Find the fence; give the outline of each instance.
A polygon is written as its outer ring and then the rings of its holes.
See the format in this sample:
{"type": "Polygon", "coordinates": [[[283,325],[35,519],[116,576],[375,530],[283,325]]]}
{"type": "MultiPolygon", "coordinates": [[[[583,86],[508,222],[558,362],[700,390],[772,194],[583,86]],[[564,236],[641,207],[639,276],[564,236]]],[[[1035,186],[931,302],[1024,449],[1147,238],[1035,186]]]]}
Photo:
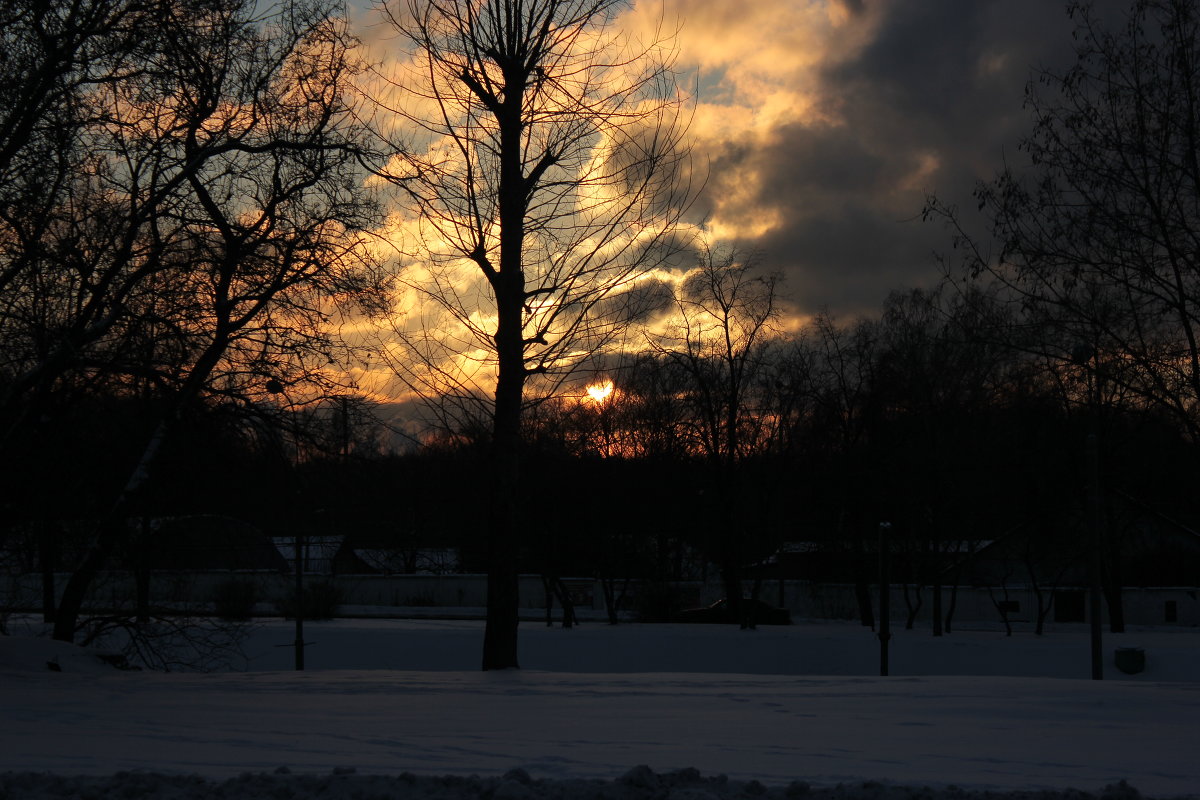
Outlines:
{"type": "MultiPolygon", "coordinates": [[[[486,575],[455,574],[451,575],[310,575],[308,581],[330,581],[339,588],[344,613],[403,614],[399,609],[430,608],[446,609],[448,613],[486,607],[486,575]]],[[[261,614],[272,614],[276,603],[293,592],[294,577],[277,572],[215,571],[181,573],[155,572],[150,579],[150,604],[203,607],[213,601],[221,584],[232,579],[254,584],[261,614]]],[[[1003,623],[1003,614],[1014,627],[1023,629],[1034,625],[1038,609],[1037,594],[1028,588],[943,587],[943,613],[952,612],[955,623],[1003,623]]],[[[795,619],[857,620],[859,613],[853,585],[772,579],[760,585],[760,599],[789,609],[795,619]]],[[[1127,588],[1122,591],[1127,624],[1200,626],[1200,590],[1187,588],[1127,588]]],[[[42,606],[42,578],[38,574],[0,576],[0,609],[35,611],[42,606]]],[[[90,608],[130,608],[135,594],[134,578],[128,573],[102,574],[93,587],[86,604],[90,608]]],[[[915,624],[929,626],[933,604],[930,588],[891,587],[892,621],[903,624],[912,606],[920,605],[914,616],[915,624]]],[[[1047,622],[1086,622],[1086,605],[1083,590],[1071,588],[1044,594],[1043,603],[1055,602],[1046,616],[1047,622]]],[[[723,590],[718,582],[685,581],[669,583],[670,603],[676,608],[704,605],[719,598],[723,590]]],[[[601,582],[588,578],[566,578],[563,582],[579,609],[605,610],[601,582]]],[[[545,609],[546,595],[540,575],[522,575],[519,584],[520,607],[527,611],[545,609]]],[[[663,589],[632,582],[616,587],[625,594],[621,608],[631,615],[653,590],[662,593],[663,589]]],[[[68,576],[56,575],[55,584],[60,594],[68,576]]],[[[877,609],[878,586],[870,586],[873,603],[877,609]]]]}

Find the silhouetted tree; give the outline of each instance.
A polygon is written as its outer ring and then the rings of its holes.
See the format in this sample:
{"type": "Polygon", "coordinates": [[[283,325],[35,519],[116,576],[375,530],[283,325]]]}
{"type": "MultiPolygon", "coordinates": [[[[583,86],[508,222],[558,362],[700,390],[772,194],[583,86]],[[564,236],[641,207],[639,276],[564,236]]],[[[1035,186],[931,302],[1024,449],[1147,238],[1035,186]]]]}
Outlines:
{"type": "Polygon", "coordinates": [[[876,320],[859,318],[843,325],[827,313],[819,313],[796,344],[804,370],[797,376],[800,390],[809,396],[811,412],[796,423],[809,429],[808,435],[792,434],[804,449],[792,456],[817,465],[831,491],[823,497],[832,517],[832,545],[848,548],[860,620],[864,626],[874,626],[874,617],[869,587],[874,580],[875,571],[867,567],[865,537],[874,534],[879,520],[862,519],[866,507],[862,501],[864,485],[868,481],[865,451],[877,384],[879,324],[876,320]]]}
{"type": "Polygon", "coordinates": [[[741,619],[742,602],[741,569],[746,558],[760,556],[750,544],[745,493],[747,480],[745,463],[749,455],[764,452],[778,420],[773,407],[774,376],[770,370],[780,311],[775,276],[755,274],[752,261],[736,251],[703,248],[695,268],[685,276],[675,299],[677,323],[662,334],[648,334],[651,347],[678,377],[679,392],[675,401],[685,409],[684,433],[690,450],[710,465],[709,495],[714,519],[709,549],[721,568],[728,606],[735,617],[741,619]]]}
{"type": "Polygon", "coordinates": [[[994,252],[969,235],[955,209],[934,199],[926,209],[952,221],[970,273],[985,274],[1008,289],[1041,329],[1041,348],[1066,365],[1075,359],[1092,362],[1096,379],[1171,413],[1192,438],[1200,441],[1200,332],[1200,277],[1195,258],[1200,230],[1200,149],[1196,133],[1200,128],[1200,10],[1192,0],[1136,0],[1119,22],[1105,22],[1087,1],[1067,5],[1075,23],[1075,64],[1061,72],[1037,72],[1025,93],[1033,129],[1020,146],[1031,162],[1027,168],[1010,167],[975,192],[998,249],[994,252]]]}
{"type": "Polygon", "coordinates": [[[934,636],[943,634],[942,579],[946,553],[956,551],[961,538],[954,533],[973,515],[970,506],[979,497],[977,476],[987,466],[979,461],[981,454],[964,445],[978,435],[990,405],[997,401],[1013,351],[1008,345],[1011,322],[1004,306],[982,292],[946,293],[942,289],[893,292],[886,301],[879,327],[877,389],[886,400],[888,436],[894,437],[887,481],[897,486],[895,515],[907,517],[905,529],[917,607],[921,603],[920,585],[930,585],[934,636]]]}
{"type": "Polygon", "coordinates": [[[527,385],[567,370],[629,320],[628,312],[608,301],[629,287],[642,269],[659,263],[688,198],[678,193],[683,170],[681,103],[663,46],[656,40],[639,49],[614,34],[613,17],[623,4],[615,0],[552,0],[530,4],[511,0],[408,0],[380,6],[407,43],[413,60],[410,72],[395,79],[398,103],[385,103],[389,129],[411,134],[380,173],[400,191],[416,230],[401,282],[446,316],[402,333],[411,346],[394,365],[411,386],[489,424],[493,476],[486,488],[492,505],[487,617],[482,663],[484,669],[517,668],[517,563],[521,510],[521,423],[527,385]]]}

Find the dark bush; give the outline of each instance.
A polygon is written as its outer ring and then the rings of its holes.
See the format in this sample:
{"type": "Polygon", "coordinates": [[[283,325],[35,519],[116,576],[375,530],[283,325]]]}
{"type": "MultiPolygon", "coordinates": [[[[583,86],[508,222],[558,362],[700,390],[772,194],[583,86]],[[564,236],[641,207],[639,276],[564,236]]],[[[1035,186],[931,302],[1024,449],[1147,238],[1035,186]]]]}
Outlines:
{"type": "Polygon", "coordinates": [[[247,620],[252,617],[257,599],[257,588],[253,582],[235,578],[231,578],[221,582],[214,590],[213,599],[215,613],[217,617],[223,620],[236,621],[247,620]]]}
{"type": "Polygon", "coordinates": [[[677,587],[665,582],[655,581],[648,581],[641,586],[636,598],[637,615],[640,622],[664,622],[673,621],[678,612],[683,608],[683,592],[677,587]]]}
{"type": "MultiPolygon", "coordinates": [[[[326,581],[317,581],[304,585],[301,597],[301,609],[304,618],[317,620],[331,619],[337,616],[343,592],[333,583],[326,581]]],[[[278,604],[279,611],[285,618],[295,618],[295,592],[284,597],[278,604]]]]}

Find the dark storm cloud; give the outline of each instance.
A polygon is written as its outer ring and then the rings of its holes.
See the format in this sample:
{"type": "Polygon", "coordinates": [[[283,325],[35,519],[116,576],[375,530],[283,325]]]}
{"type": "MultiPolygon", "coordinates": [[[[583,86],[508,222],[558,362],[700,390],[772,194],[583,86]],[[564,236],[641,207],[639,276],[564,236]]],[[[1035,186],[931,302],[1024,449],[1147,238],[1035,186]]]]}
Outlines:
{"type": "Polygon", "coordinates": [[[840,313],[873,312],[890,289],[933,283],[940,275],[932,252],[949,248],[947,233],[933,224],[917,222],[925,195],[932,192],[951,202],[968,202],[975,183],[992,175],[1004,160],[1019,161],[1019,141],[1030,125],[1023,104],[1025,86],[1036,69],[1066,67],[1072,56],[1071,23],[1062,4],[1040,0],[911,0],[903,3],[845,2],[854,24],[872,25],[873,38],[852,55],[831,54],[817,69],[818,108],[828,110],[836,123],[805,119],[778,126],[757,141],[730,143],[710,155],[715,197],[705,209],[745,231],[756,216],[778,220],[765,235],[744,243],[762,252],[766,266],[786,273],[789,294],[805,312],[827,305],[840,313]]]}
{"type": "Polygon", "coordinates": [[[649,279],[641,282],[632,288],[612,295],[604,299],[597,310],[601,318],[619,321],[624,324],[645,323],[674,307],[674,291],[672,285],[664,281],[649,279]]]}

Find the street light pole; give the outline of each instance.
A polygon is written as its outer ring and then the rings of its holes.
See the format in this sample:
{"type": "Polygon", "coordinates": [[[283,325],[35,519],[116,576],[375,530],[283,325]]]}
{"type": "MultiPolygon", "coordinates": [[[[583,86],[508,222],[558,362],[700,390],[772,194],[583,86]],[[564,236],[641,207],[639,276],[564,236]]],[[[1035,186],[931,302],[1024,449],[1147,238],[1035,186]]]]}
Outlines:
{"type": "Polygon", "coordinates": [[[1076,364],[1092,371],[1092,379],[1088,387],[1088,433],[1085,440],[1084,454],[1086,483],[1086,508],[1089,558],[1088,563],[1091,669],[1092,680],[1103,680],[1101,558],[1103,515],[1101,503],[1100,486],[1098,415],[1101,398],[1100,393],[1101,371],[1098,350],[1085,342],[1075,346],[1070,359],[1076,364]]]}
{"type": "Polygon", "coordinates": [[[880,589],[880,625],[878,637],[880,641],[880,675],[884,677],[889,675],[890,607],[889,545],[887,536],[891,528],[891,522],[880,522],[879,527],[879,536],[878,545],[879,549],[880,589]]]}
{"type": "Polygon", "coordinates": [[[1085,458],[1087,474],[1087,513],[1089,532],[1089,604],[1092,680],[1103,680],[1101,578],[1101,563],[1102,515],[1099,480],[1098,435],[1093,431],[1088,434],[1085,443],[1085,458]]]}
{"type": "MultiPolygon", "coordinates": [[[[294,609],[295,616],[294,667],[296,671],[304,671],[303,604],[304,539],[298,524],[294,537],[295,590],[294,609]]],[[[296,422],[290,400],[283,385],[279,380],[272,378],[266,382],[265,388],[269,393],[281,396],[290,407],[286,410],[281,408],[281,413],[292,414],[291,425],[286,426],[293,437],[292,446],[298,450],[290,463],[285,454],[285,467],[287,471],[287,480],[294,495],[298,493],[295,482],[299,458],[299,428],[296,422]]]]}
{"type": "Polygon", "coordinates": [[[304,671],[304,647],[303,624],[304,613],[303,604],[303,587],[304,545],[303,536],[297,531],[295,538],[296,561],[295,578],[295,638],[294,642],[295,664],[295,670],[304,671]]]}

